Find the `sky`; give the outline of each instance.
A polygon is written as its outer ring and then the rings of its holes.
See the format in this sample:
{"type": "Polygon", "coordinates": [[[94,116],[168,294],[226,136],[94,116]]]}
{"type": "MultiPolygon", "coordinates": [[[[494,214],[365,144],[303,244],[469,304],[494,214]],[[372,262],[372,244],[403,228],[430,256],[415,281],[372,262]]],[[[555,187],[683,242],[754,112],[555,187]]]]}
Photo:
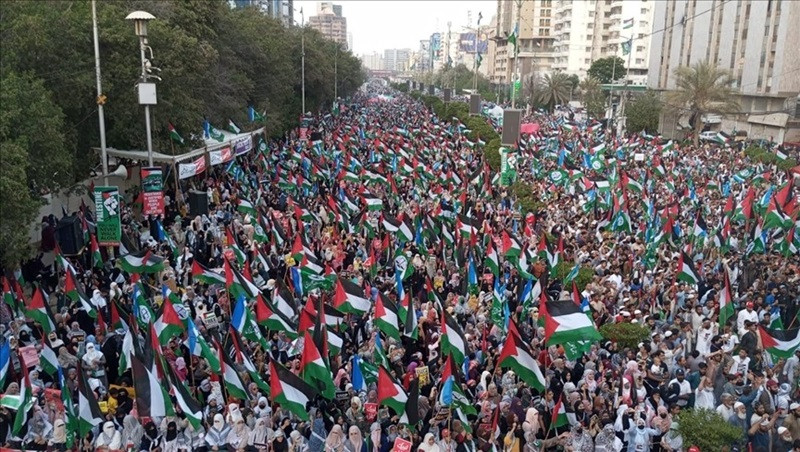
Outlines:
{"type": "MultiPolygon", "coordinates": [[[[437,1],[418,0],[410,1],[378,0],[339,0],[332,3],[342,5],[343,15],[347,20],[348,31],[353,37],[353,53],[358,55],[381,52],[385,49],[402,48],[418,50],[420,40],[429,38],[431,34],[437,31],[446,31],[448,21],[452,22],[451,33],[459,33],[467,31],[462,28],[468,25],[468,11],[472,12],[472,27],[477,20],[478,12],[482,13],[481,25],[487,25],[496,12],[497,4],[495,0],[437,1]]],[[[316,14],[318,1],[294,0],[294,8],[298,11],[302,7],[307,18],[316,14]]],[[[299,14],[295,13],[296,19],[300,19],[299,14]]]]}

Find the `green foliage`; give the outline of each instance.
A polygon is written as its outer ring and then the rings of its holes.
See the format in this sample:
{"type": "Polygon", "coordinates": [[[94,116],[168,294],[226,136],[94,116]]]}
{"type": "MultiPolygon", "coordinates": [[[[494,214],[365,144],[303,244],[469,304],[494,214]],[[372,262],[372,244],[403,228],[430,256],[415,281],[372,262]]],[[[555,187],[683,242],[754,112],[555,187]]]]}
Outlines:
{"type": "MultiPolygon", "coordinates": [[[[462,94],[464,89],[472,90],[474,79],[474,72],[464,64],[460,64],[450,68],[443,68],[438,71],[433,78],[432,82],[439,87],[450,87],[454,88],[456,94],[462,94]]],[[[484,99],[492,97],[492,90],[489,80],[479,73],[477,87],[479,92],[484,99]]]]}
{"type": "Polygon", "coordinates": [[[28,162],[28,153],[18,142],[2,140],[0,144],[0,160],[3,164],[3,169],[0,173],[0,204],[0,259],[0,265],[6,268],[17,268],[18,263],[30,253],[28,230],[29,226],[36,218],[38,203],[30,197],[25,169],[28,162]]]}
{"type": "Polygon", "coordinates": [[[636,348],[639,343],[650,338],[650,330],[644,325],[636,323],[607,323],[599,327],[599,331],[605,340],[611,341],[617,343],[622,348],[636,348]]]}
{"type": "Polygon", "coordinates": [[[581,96],[584,107],[590,115],[595,118],[602,118],[605,114],[605,97],[600,86],[600,82],[596,78],[588,77],[580,83],[581,96]]]}
{"type": "Polygon", "coordinates": [[[612,83],[614,79],[619,79],[625,72],[625,62],[622,58],[614,56],[616,57],[608,57],[599,59],[594,61],[587,72],[588,76],[597,79],[602,84],[612,83]]]}
{"type": "MultiPolygon", "coordinates": [[[[594,277],[594,271],[591,267],[583,266],[579,268],[578,274],[574,280],[577,286],[579,291],[583,291],[587,285],[591,282],[594,277]]],[[[556,266],[554,278],[558,280],[563,280],[572,270],[575,264],[573,263],[562,261],[556,266]]],[[[571,290],[571,285],[564,290],[571,290]]],[[[544,205],[540,203],[540,205],[543,209],[544,205]]],[[[547,239],[551,241],[551,238],[547,239]]]]}
{"type": "Polygon", "coordinates": [[[496,171],[500,170],[501,163],[501,159],[499,149],[501,146],[501,141],[499,136],[487,142],[484,152],[484,155],[488,164],[492,170],[496,171]]]}
{"type": "Polygon", "coordinates": [[[636,97],[626,108],[627,123],[626,126],[627,130],[633,133],[637,133],[644,131],[650,134],[655,134],[658,130],[659,119],[662,107],[661,101],[657,95],[652,91],[649,91],[636,97]]]}
{"type": "Polygon", "coordinates": [[[404,82],[400,83],[390,83],[390,86],[394,89],[401,92],[405,93],[409,92],[408,88],[408,84],[404,82]]]}
{"type": "Polygon", "coordinates": [[[703,409],[695,409],[691,410],[682,410],[678,416],[678,431],[683,439],[684,447],[696,446],[703,451],[719,451],[728,449],[731,445],[741,439],[743,435],[740,428],[730,424],[720,415],[716,411],[703,409]]]}
{"type": "MultiPolygon", "coordinates": [[[[188,143],[175,147],[179,154],[201,145],[199,137],[204,117],[220,129],[233,119],[244,131],[265,127],[269,135],[278,134],[295,125],[301,112],[301,40],[305,38],[305,68],[306,110],[315,111],[330,108],[335,93],[344,98],[353,93],[366,80],[359,59],[310,28],[289,27],[251,8],[231,9],[226,0],[187,0],[178,2],[123,0],[97,3],[103,89],[107,99],[104,108],[108,146],[120,149],[146,149],[145,120],[134,90],[141,68],[138,40],[126,15],[135,10],[147,10],[157,18],[149,24],[148,40],[153,52],[152,65],[159,68],[158,105],[151,110],[154,149],[172,149],[166,124],[171,122],[188,143]],[[247,118],[247,106],[266,113],[264,123],[250,123],[247,118]]],[[[0,78],[3,84],[3,111],[0,126],[0,143],[15,162],[24,162],[23,168],[13,168],[14,189],[24,206],[14,211],[27,214],[43,194],[82,179],[99,161],[90,149],[99,145],[93,45],[91,31],[91,2],[34,1],[30,2],[0,2],[0,32],[4,38],[0,51],[0,78]],[[18,181],[28,188],[28,197],[19,190],[18,181]]],[[[27,221],[18,214],[12,221],[18,222],[27,232],[27,221]]],[[[11,171],[4,160],[4,171],[11,171]]]]}
{"type": "Polygon", "coordinates": [[[798,165],[797,161],[793,158],[788,158],[780,161],[775,153],[767,150],[756,145],[751,145],[743,151],[747,157],[753,162],[765,164],[775,164],[778,170],[787,171],[798,165]]]}
{"type": "Polygon", "coordinates": [[[545,74],[542,78],[540,90],[538,96],[538,100],[547,106],[550,111],[554,110],[555,105],[564,104],[568,102],[571,83],[572,83],[566,74],[559,72],[555,72],[551,74],[545,74]]]}
{"type": "Polygon", "coordinates": [[[528,213],[537,211],[545,207],[544,203],[538,200],[529,184],[518,181],[511,185],[511,190],[516,197],[518,202],[522,209],[522,214],[524,215],[528,213]]]}

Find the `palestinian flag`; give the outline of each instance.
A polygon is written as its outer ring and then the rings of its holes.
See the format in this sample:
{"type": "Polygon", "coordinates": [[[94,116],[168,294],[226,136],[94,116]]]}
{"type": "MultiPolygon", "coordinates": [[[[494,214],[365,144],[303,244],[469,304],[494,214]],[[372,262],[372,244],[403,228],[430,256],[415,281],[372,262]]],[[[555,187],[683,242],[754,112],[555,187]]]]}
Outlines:
{"type": "Polygon", "coordinates": [[[224,285],[226,281],[225,276],[203,266],[196,260],[194,260],[192,266],[192,277],[193,279],[209,285],[218,284],[224,285]]]}
{"type": "Polygon", "coordinates": [[[135,274],[144,273],[157,273],[164,270],[164,259],[153,254],[149,250],[145,250],[144,252],[132,253],[124,255],[119,258],[119,262],[123,270],[129,273],[135,274]]]}
{"type": "Polygon", "coordinates": [[[193,428],[197,429],[202,425],[203,417],[203,407],[198,401],[194,399],[184,384],[175,374],[171,367],[167,366],[171,391],[175,399],[175,408],[179,408],[193,428]]]}
{"type": "Polygon", "coordinates": [[[260,293],[260,289],[247,278],[240,273],[237,269],[232,266],[230,262],[226,259],[224,263],[225,282],[227,290],[236,298],[243,295],[246,299],[250,300],[254,299],[257,294],[260,293]]]}
{"type": "Polygon", "coordinates": [[[252,215],[250,216],[257,217],[258,213],[253,203],[246,199],[240,198],[238,201],[237,210],[242,213],[252,215]]]}
{"type": "Polygon", "coordinates": [[[383,227],[389,232],[394,233],[398,240],[402,242],[412,242],[414,238],[413,226],[404,217],[394,218],[384,214],[383,221],[383,227]]]}
{"type": "Polygon", "coordinates": [[[272,231],[273,237],[277,246],[280,247],[287,243],[289,239],[286,233],[283,228],[279,223],[279,222],[273,219],[271,222],[272,226],[272,231]]]}
{"type": "MultiPolygon", "coordinates": [[[[172,337],[180,335],[184,329],[184,325],[175,308],[171,299],[176,297],[170,297],[168,293],[164,293],[164,299],[161,308],[161,313],[154,324],[155,330],[161,344],[166,345],[172,337]]],[[[164,285],[162,289],[168,290],[164,285]]]]}
{"type": "Polygon", "coordinates": [[[404,323],[403,335],[412,339],[415,340],[418,338],[418,324],[416,314],[412,306],[410,305],[410,298],[408,294],[405,294],[404,298],[409,304],[405,309],[406,313],[404,323]]]}
{"type": "Polygon", "coordinates": [[[467,354],[466,349],[466,340],[462,330],[454,318],[445,310],[443,310],[441,320],[441,341],[442,355],[452,354],[454,358],[459,365],[463,362],[467,354]]]}
{"type": "Polygon", "coordinates": [[[510,235],[505,231],[503,231],[502,236],[502,251],[504,255],[508,257],[520,256],[522,248],[518,240],[514,237],[510,235]]]}
{"type": "Polygon", "coordinates": [[[695,268],[691,259],[685,252],[681,252],[681,256],[679,258],[677,272],[677,279],[688,284],[696,285],[699,283],[700,279],[699,275],[695,268]]]}
{"type": "Polygon", "coordinates": [[[272,331],[283,331],[292,339],[296,338],[298,334],[296,325],[289,319],[279,311],[275,309],[260,296],[259,294],[256,299],[255,308],[256,322],[261,325],[272,331]]]}
{"type": "Polygon", "coordinates": [[[93,304],[82,288],[75,275],[74,269],[70,266],[65,268],[65,285],[64,292],[70,299],[80,304],[80,309],[85,311],[90,318],[97,319],[97,312],[93,304]]]}
{"type": "Polygon", "coordinates": [[[719,316],[719,325],[724,326],[731,317],[735,317],[735,310],[733,304],[733,299],[730,284],[729,275],[727,269],[723,269],[724,279],[723,287],[720,293],[719,300],[720,311],[719,316]]]}
{"type": "Polygon", "coordinates": [[[370,300],[364,294],[363,289],[354,283],[346,279],[338,278],[333,301],[334,307],[340,311],[346,313],[362,314],[370,310],[371,306],[370,300]]]}
{"type": "Polygon", "coordinates": [[[515,371],[524,382],[540,391],[544,391],[546,384],[546,380],[540,369],[537,361],[532,355],[529,349],[518,335],[514,332],[516,327],[512,328],[507,337],[499,358],[498,363],[501,367],[510,368],[515,371]]]}
{"type": "Polygon", "coordinates": [[[544,317],[545,334],[547,345],[552,345],[574,343],[581,341],[597,341],[602,339],[590,317],[570,299],[557,301],[547,301],[540,304],[540,315],[544,317]]]}
{"type": "Polygon", "coordinates": [[[759,332],[764,349],[777,358],[782,358],[786,359],[792,356],[794,352],[800,345],[800,328],[795,328],[787,330],[766,329],[759,325],[759,332]]]}
{"type": "Polygon", "coordinates": [[[119,360],[118,370],[118,374],[121,375],[129,368],[131,367],[131,358],[135,352],[134,345],[134,341],[133,336],[131,330],[127,330],[123,338],[122,347],[119,360]]]}
{"type": "Polygon", "coordinates": [[[3,302],[7,304],[11,310],[12,314],[16,312],[16,306],[15,297],[8,279],[3,276],[0,276],[0,280],[2,280],[2,292],[3,302]]]}
{"type": "Polygon", "coordinates": [[[309,417],[306,407],[308,403],[314,399],[317,391],[302,379],[272,359],[270,362],[270,375],[271,397],[273,402],[278,404],[283,408],[293,413],[303,420],[308,421],[309,417]]]}
{"type": "Polygon", "coordinates": [[[550,428],[557,428],[565,426],[569,424],[569,422],[566,411],[563,401],[563,397],[560,397],[557,402],[553,409],[551,421],[550,428]]]}
{"type": "Polygon", "coordinates": [[[25,436],[21,435],[23,427],[27,424],[29,417],[29,411],[34,407],[33,391],[28,370],[26,366],[22,366],[23,380],[21,385],[19,398],[20,402],[19,407],[17,408],[12,429],[13,435],[18,436],[25,436]]]}
{"type": "Polygon", "coordinates": [[[332,400],[335,395],[335,388],[330,368],[323,358],[312,338],[310,333],[307,330],[305,333],[302,357],[300,364],[300,374],[304,381],[309,382],[314,382],[317,390],[322,393],[325,398],[332,400]]]}
{"type": "Polygon", "coordinates": [[[280,279],[276,281],[276,285],[272,295],[272,306],[285,317],[289,319],[294,319],[297,314],[297,307],[291,292],[282,280],[280,279]]]}
{"type": "Polygon", "coordinates": [[[92,260],[92,264],[93,268],[102,268],[103,266],[102,255],[101,255],[99,246],[95,235],[90,235],[90,251],[92,260]]]}
{"type": "Polygon", "coordinates": [[[382,293],[379,293],[375,303],[374,322],[383,333],[390,337],[400,340],[400,333],[398,309],[392,301],[382,293]]]}
{"type": "Polygon", "coordinates": [[[57,371],[58,371],[59,363],[56,355],[52,348],[45,342],[42,349],[40,353],[40,365],[43,371],[49,375],[52,376],[56,375],[57,371]]]}
{"type": "Polygon", "coordinates": [[[484,261],[484,265],[489,269],[495,277],[499,277],[499,259],[498,255],[493,246],[493,241],[490,236],[486,252],[486,256],[484,261]]]}
{"type": "Polygon", "coordinates": [[[93,428],[99,425],[104,421],[104,417],[99,407],[98,401],[89,386],[84,373],[79,367],[78,372],[78,399],[77,426],[78,436],[82,438],[86,436],[93,428]]]}
{"type": "Polygon", "coordinates": [[[135,354],[131,356],[131,366],[136,397],[135,399],[139,417],[155,417],[174,416],[175,412],[170,398],[165,387],[157,376],[147,368],[139,358],[135,354]]]}
{"type": "Polygon", "coordinates": [[[765,215],[765,221],[764,219],[763,229],[775,228],[786,229],[791,228],[793,224],[792,218],[785,213],[778,202],[777,198],[773,197],[769,205],[769,207],[765,215]]]}
{"type": "Polygon", "coordinates": [[[370,211],[379,211],[383,209],[383,202],[381,198],[370,193],[366,192],[362,195],[367,208],[370,211]]]}
{"type": "Polygon", "coordinates": [[[47,303],[45,300],[42,289],[37,286],[30,301],[25,310],[26,316],[39,324],[42,328],[45,334],[48,334],[55,331],[55,324],[47,303]]]}
{"type": "Polygon", "coordinates": [[[246,392],[246,388],[241,379],[236,371],[234,366],[230,359],[221,349],[218,350],[221,369],[221,375],[224,382],[224,386],[229,396],[241,400],[249,400],[248,393],[246,392]]]}
{"type": "Polygon", "coordinates": [[[405,407],[408,400],[408,396],[401,385],[395,381],[385,368],[381,366],[378,372],[378,404],[386,406],[392,409],[396,414],[401,415],[405,412],[405,407]]]}
{"type": "Polygon", "coordinates": [[[477,219],[464,215],[458,215],[457,227],[462,238],[470,240],[473,235],[477,235],[478,231],[480,230],[481,226],[477,219]]]}

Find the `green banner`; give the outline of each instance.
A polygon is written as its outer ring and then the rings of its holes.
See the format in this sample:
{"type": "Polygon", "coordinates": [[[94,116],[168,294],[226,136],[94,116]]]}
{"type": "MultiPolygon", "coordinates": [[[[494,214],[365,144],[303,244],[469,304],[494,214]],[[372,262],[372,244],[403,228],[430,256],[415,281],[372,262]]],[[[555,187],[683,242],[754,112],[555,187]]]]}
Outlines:
{"type": "Polygon", "coordinates": [[[94,190],[94,197],[97,233],[97,238],[99,246],[114,246],[119,245],[121,238],[121,230],[120,211],[121,207],[118,187],[106,186],[96,186],[94,190]]]}
{"type": "Polygon", "coordinates": [[[517,177],[516,168],[517,156],[515,150],[503,147],[502,146],[499,150],[501,158],[501,176],[500,183],[504,186],[508,186],[514,183],[517,177]]]}

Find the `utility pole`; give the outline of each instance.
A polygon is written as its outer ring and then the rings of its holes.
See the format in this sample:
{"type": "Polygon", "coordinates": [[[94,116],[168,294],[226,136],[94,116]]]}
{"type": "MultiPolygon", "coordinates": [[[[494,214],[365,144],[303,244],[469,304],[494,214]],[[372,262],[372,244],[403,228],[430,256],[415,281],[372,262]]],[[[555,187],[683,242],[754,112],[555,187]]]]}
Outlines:
{"type": "Polygon", "coordinates": [[[336,50],[334,61],[334,100],[338,99],[338,59],[339,47],[337,43],[336,50]]]}
{"type": "Polygon", "coordinates": [[[301,84],[302,88],[302,113],[304,116],[306,112],[305,95],[305,57],[304,34],[304,16],[303,9],[302,6],[300,10],[301,18],[301,74],[302,80],[301,84]]]}
{"type": "Polygon", "coordinates": [[[102,92],[101,73],[99,45],[98,29],[96,7],[96,0],[92,0],[93,37],[94,41],[95,69],[96,74],[97,96],[99,126],[102,164],[103,180],[104,186],[108,186],[108,167],[105,130],[104,113],[104,109],[105,97],[102,92]]]}
{"type": "Polygon", "coordinates": [[[516,0],[516,20],[514,34],[516,32],[513,58],[514,57],[512,73],[512,91],[511,95],[512,105],[512,109],[516,108],[516,83],[518,76],[518,50],[520,42],[519,31],[520,17],[522,4],[522,0],[516,0]]]}

